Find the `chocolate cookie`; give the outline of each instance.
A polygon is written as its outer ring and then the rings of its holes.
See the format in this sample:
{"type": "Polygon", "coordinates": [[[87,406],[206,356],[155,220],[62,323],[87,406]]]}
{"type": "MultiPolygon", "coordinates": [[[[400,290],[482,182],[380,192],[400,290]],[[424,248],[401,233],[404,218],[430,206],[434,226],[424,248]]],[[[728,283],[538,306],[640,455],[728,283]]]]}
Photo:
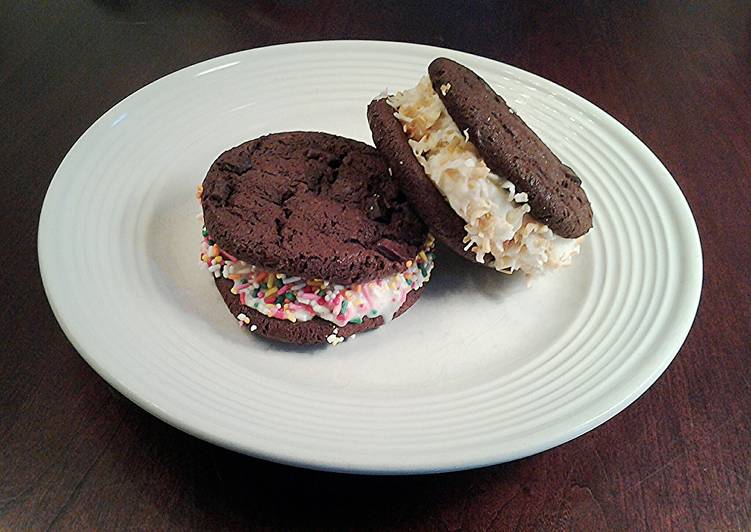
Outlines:
{"type": "Polygon", "coordinates": [[[249,141],[222,154],[212,165],[200,190],[204,222],[201,258],[233,315],[259,335],[284,342],[304,344],[328,341],[335,344],[355,333],[372,329],[405,312],[419,297],[433,267],[432,238],[394,182],[386,164],[376,150],[360,142],[323,133],[292,132],[275,134],[249,141]]]}
{"type": "Polygon", "coordinates": [[[406,261],[414,258],[425,241],[427,230],[390,177],[386,163],[375,149],[360,142],[324,133],[310,132],[276,133],[249,141],[225,152],[213,163],[203,183],[202,204],[206,229],[221,248],[241,260],[267,269],[305,278],[319,278],[346,285],[385,276],[402,270],[406,261]]]}
{"type": "Polygon", "coordinates": [[[428,71],[435,91],[439,95],[450,115],[461,130],[468,130],[469,137],[493,172],[507,178],[516,185],[517,191],[527,193],[532,215],[561,237],[574,238],[585,234],[592,226],[592,210],[587,197],[581,186],[581,181],[571,169],[564,165],[527,125],[486,82],[471,70],[449,59],[437,58],[429,66],[428,71]],[[445,91],[440,87],[451,87],[445,91]]]}
{"type": "Polygon", "coordinates": [[[394,110],[384,98],[372,101],[368,106],[367,115],[374,142],[380,152],[386,159],[399,186],[417,211],[429,226],[433,235],[457,253],[465,256],[470,260],[474,260],[474,254],[464,250],[463,238],[465,234],[464,220],[456,214],[439,190],[426,174],[423,168],[414,155],[399,121],[394,115],[394,110]]]}

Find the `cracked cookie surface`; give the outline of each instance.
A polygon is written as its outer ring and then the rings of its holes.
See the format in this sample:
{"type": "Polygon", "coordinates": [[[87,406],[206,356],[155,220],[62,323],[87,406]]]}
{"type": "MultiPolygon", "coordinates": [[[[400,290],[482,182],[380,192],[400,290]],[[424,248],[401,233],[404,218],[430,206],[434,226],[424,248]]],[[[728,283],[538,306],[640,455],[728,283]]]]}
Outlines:
{"type": "Polygon", "coordinates": [[[414,259],[427,237],[427,229],[411,208],[388,172],[388,166],[375,149],[360,142],[320,132],[291,132],[272,134],[249,141],[225,152],[213,163],[203,183],[202,205],[206,227],[219,246],[241,260],[260,267],[306,278],[318,278],[345,285],[371,280],[402,271],[407,261],[414,259]]]}

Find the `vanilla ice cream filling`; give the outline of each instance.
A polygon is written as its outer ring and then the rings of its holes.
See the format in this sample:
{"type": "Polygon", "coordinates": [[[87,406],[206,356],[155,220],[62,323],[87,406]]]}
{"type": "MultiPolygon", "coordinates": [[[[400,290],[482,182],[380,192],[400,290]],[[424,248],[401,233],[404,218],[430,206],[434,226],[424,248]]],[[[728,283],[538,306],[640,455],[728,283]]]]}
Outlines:
{"type": "MultiPolygon", "coordinates": [[[[294,322],[308,321],[316,317],[329,321],[339,326],[362,323],[367,318],[383,317],[384,321],[390,321],[404,304],[409,293],[420,289],[429,281],[433,266],[433,237],[429,235],[414,260],[405,261],[404,270],[380,279],[344,286],[320,279],[306,279],[262,269],[240,260],[223,250],[212,240],[204,226],[202,231],[201,264],[216,278],[222,277],[232,281],[231,293],[237,296],[241,304],[269,317],[294,322]]],[[[253,328],[252,317],[240,313],[237,320],[253,328]]]]}
{"type": "MultiPolygon", "coordinates": [[[[520,269],[530,277],[571,263],[572,258],[580,252],[580,238],[568,239],[558,236],[531,215],[526,192],[517,192],[513,183],[491,172],[474,145],[469,140],[468,131],[461,132],[448,113],[439,96],[433,89],[429,78],[425,75],[416,87],[388,97],[388,103],[396,110],[395,115],[401,123],[413,152],[427,174],[449,203],[452,208],[466,223],[465,249],[474,253],[477,261],[484,264],[487,253],[492,257],[488,265],[508,274],[520,269]]],[[[448,84],[439,88],[444,94],[451,89],[448,84]]]]}

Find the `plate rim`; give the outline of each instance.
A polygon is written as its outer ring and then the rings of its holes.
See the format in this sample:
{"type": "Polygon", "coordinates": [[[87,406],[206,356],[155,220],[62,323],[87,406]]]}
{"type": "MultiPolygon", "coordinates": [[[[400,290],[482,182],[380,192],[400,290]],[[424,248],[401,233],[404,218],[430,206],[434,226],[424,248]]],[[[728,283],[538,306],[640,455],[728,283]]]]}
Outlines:
{"type": "Polygon", "coordinates": [[[326,471],[365,474],[422,474],[470,469],[501,463],[533,455],[570,441],[606,422],[629,406],[648,390],[664,372],[677,355],[686,339],[696,318],[703,285],[703,255],[698,227],[687,200],[676,180],[651,149],[632,132],[611,115],[590,101],[561,85],[532,72],[489,58],[466,52],[422,44],[393,41],[363,40],[326,40],[278,44],[234,52],[218,56],[186,66],[152,81],[120,100],[106,111],[86,129],[66,153],[50,181],[43,203],[37,228],[37,248],[40,272],[45,293],[51,309],[67,338],[82,358],[109,384],[138,406],[175,428],[209,442],[253,457],[293,466],[326,471]],[[152,85],[190,69],[207,68],[218,63],[279,48],[319,46],[342,47],[356,46],[421,48],[436,55],[460,56],[497,64],[552,85],[584,107],[606,116],[609,125],[615,127],[648,155],[650,164],[660,166],[669,179],[658,176],[669,192],[666,197],[683,215],[680,225],[684,238],[685,249],[695,252],[695,258],[686,268],[688,300],[691,304],[686,307],[685,319],[671,329],[671,337],[663,341],[671,346],[663,349],[673,355],[661,357],[649,375],[625,397],[600,415],[562,434],[545,438],[525,451],[508,453],[498,452],[494,455],[475,460],[459,459],[437,461],[431,466],[414,467],[404,463],[376,466],[346,462],[335,463],[330,460],[291,455],[285,452],[272,449],[251,448],[238,442],[207,431],[193,423],[187,418],[180,418],[139,395],[99,363],[95,355],[86,351],[66,319],[61,304],[54,299],[50,270],[50,248],[51,205],[62,178],[61,170],[85,137],[129,99],[152,85]]]}

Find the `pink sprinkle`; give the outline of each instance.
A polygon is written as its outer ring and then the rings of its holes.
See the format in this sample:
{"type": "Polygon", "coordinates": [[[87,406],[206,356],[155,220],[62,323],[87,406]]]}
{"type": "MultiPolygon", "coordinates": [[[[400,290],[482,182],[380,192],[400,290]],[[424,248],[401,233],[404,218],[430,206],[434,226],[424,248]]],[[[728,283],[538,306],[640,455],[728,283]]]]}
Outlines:
{"type": "Polygon", "coordinates": [[[312,315],[316,315],[316,313],[314,309],[310,306],[305,304],[300,304],[299,306],[304,310],[310,314],[312,315]]]}
{"type": "Polygon", "coordinates": [[[284,285],[277,291],[277,295],[282,295],[289,290],[289,285],[284,285]]]}
{"type": "Polygon", "coordinates": [[[236,291],[240,292],[241,291],[246,289],[252,285],[249,283],[244,283],[246,284],[241,284],[235,287],[236,291]]]}
{"type": "Polygon", "coordinates": [[[240,292],[240,300],[241,304],[245,305],[246,303],[246,293],[244,292],[240,292]]]}
{"type": "Polygon", "coordinates": [[[314,294],[305,292],[303,293],[298,295],[298,299],[304,299],[313,300],[319,297],[314,294]]]}
{"type": "Polygon", "coordinates": [[[275,319],[276,318],[283,319],[286,317],[284,312],[280,309],[274,314],[275,319]]]}
{"type": "Polygon", "coordinates": [[[367,285],[363,285],[363,289],[362,291],[364,295],[369,307],[372,309],[373,307],[373,303],[371,299],[370,293],[368,288],[367,285]]]}
{"type": "Polygon", "coordinates": [[[333,307],[333,311],[332,311],[334,315],[338,315],[340,311],[342,304],[342,298],[341,294],[337,294],[332,303],[333,307]]]}
{"type": "Polygon", "coordinates": [[[237,262],[238,260],[237,258],[223,250],[220,250],[221,255],[222,255],[226,258],[230,259],[233,262],[237,262]]]}

